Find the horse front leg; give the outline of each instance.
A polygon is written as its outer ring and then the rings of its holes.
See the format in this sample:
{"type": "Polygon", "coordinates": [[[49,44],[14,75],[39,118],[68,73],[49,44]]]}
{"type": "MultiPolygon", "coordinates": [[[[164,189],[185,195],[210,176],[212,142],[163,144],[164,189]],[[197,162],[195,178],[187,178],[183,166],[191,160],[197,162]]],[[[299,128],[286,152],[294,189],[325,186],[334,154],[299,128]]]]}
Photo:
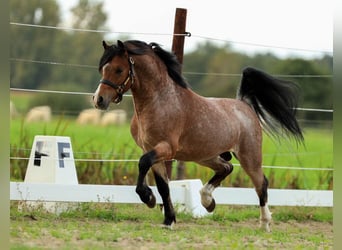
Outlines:
{"type": "Polygon", "coordinates": [[[170,191],[168,183],[168,178],[166,168],[164,162],[159,162],[161,163],[155,164],[152,167],[158,191],[162,199],[164,211],[164,220],[163,224],[167,227],[171,229],[176,220],[175,214],[170,195],[170,191]]]}
{"type": "Polygon", "coordinates": [[[139,161],[139,171],[136,189],[136,192],[139,196],[142,202],[144,202],[148,207],[153,208],[156,204],[156,199],[152,191],[147,185],[145,179],[147,173],[150,168],[154,163],[156,159],[156,151],[152,150],[141,157],[139,161]]]}
{"type": "Polygon", "coordinates": [[[201,198],[201,202],[208,212],[212,212],[215,208],[216,204],[214,198],[212,197],[212,193],[220,184],[233,170],[233,166],[226,157],[220,156],[219,156],[212,159],[205,161],[199,163],[210,168],[214,170],[215,171],[215,175],[206,183],[200,191],[201,198]]]}
{"type": "Polygon", "coordinates": [[[159,163],[172,158],[172,153],[170,144],[164,141],[157,144],[154,149],[146,153],[140,158],[139,163],[139,172],[137,184],[136,188],[136,192],[140,198],[148,207],[153,208],[156,204],[156,200],[151,189],[146,185],[145,178],[148,171],[154,163],[159,163]]]}

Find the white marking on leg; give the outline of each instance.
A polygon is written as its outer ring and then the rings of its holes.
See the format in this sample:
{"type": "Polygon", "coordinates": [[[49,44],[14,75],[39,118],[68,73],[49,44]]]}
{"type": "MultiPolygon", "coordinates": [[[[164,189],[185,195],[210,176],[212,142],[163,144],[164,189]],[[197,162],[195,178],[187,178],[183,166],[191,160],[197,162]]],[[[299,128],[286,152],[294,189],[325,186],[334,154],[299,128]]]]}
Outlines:
{"type": "Polygon", "coordinates": [[[175,223],[173,222],[172,221],[171,225],[167,225],[163,224],[160,226],[165,229],[172,230],[173,230],[175,226],[174,227],[175,223]]]}
{"type": "Polygon", "coordinates": [[[269,209],[268,206],[267,202],[265,205],[266,206],[260,207],[260,225],[266,232],[270,232],[270,225],[272,218],[272,214],[269,209]]]}
{"type": "Polygon", "coordinates": [[[201,199],[201,201],[202,205],[206,208],[210,206],[212,202],[213,198],[212,197],[212,192],[214,191],[215,187],[212,185],[207,183],[207,185],[206,183],[200,191],[201,199]]]}

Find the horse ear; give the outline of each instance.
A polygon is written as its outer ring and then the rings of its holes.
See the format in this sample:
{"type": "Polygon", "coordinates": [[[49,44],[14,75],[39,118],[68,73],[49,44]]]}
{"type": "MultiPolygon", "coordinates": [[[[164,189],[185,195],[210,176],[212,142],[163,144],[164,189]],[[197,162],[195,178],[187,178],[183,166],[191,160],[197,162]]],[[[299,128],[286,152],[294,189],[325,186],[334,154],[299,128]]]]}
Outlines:
{"type": "Polygon", "coordinates": [[[121,49],[124,50],[125,48],[124,43],[122,41],[118,40],[117,42],[117,46],[121,49]]]}
{"type": "Polygon", "coordinates": [[[111,46],[107,45],[107,44],[103,39],[102,44],[105,50],[109,48],[111,46]]]}

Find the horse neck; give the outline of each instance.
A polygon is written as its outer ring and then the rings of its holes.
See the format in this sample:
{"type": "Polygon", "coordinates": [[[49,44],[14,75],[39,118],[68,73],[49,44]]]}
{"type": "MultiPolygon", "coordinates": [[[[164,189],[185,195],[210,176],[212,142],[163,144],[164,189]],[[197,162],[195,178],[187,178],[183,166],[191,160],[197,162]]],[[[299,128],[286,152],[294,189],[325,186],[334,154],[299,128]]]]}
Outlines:
{"type": "Polygon", "coordinates": [[[145,56],[135,59],[135,82],[131,89],[133,97],[135,108],[137,111],[141,110],[145,107],[152,103],[156,103],[156,105],[160,99],[164,101],[178,93],[178,87],[169,76],[165,65],[161,61],[156,59],[152,57],[145,58],[145,56]]]}

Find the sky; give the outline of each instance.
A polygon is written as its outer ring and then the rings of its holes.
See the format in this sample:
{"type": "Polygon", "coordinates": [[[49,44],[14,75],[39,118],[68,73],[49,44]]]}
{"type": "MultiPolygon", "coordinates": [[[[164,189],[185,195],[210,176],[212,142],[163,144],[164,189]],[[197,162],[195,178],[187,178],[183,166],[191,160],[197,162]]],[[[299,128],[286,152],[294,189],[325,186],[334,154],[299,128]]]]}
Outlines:
{"type": "MultiPolygon", "coordinates": [[[[333,47],[333,0],[226,0],[134,0],[124,1],[104,0],[104,10],[108,16],[106,29],[115,32],[129,33],[130,38],[151,42],[156,42],[162,45],[167,49],[171,49],[174,20],[176,8],[183,8],[187,9],[186,31],[190,32],[193,36],[185,38],[185,52],[189,52],[196,48],[197,44],[208,40],[215,43],[224,45],[226,41],[230,41],[233,48],[248,54],[272,52],[280,57],[296,56],[305,57],[319,57],[327,53],[332,55],[333,47]]],[[[78,2],[78,0],[59,0],[67,24],[69,19],[68,10],[78,2]]],[[[105,37],[111,42],[118,38],[118,33],[111,33],[105,37]]]]}

